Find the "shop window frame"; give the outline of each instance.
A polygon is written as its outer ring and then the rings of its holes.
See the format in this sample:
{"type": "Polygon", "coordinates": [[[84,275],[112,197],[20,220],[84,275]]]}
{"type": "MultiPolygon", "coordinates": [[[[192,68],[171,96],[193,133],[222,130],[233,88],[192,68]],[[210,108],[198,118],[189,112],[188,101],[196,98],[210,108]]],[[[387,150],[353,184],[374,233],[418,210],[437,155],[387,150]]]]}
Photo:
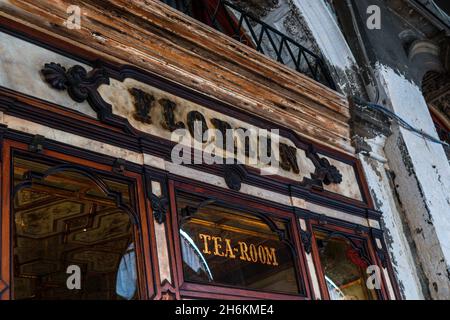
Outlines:
{"type": "Polygon", "coordinates": [[[130,195],[134,202],[132,210],[136,219],[129,218],[133,224],[133,237],[136,244],[137,288],[139,300],[145,300],[155,296],[155,289],[153,285],[154,277],[153,262],[155,258],[154,254],[156,250],[151,240],[155,237],[149,235],[153,233],[151,216],[147,202],[142,175],[132,172],[116,173],[113,167],[64,153],[44,149],[40,153],[30,152],[27,144],[11,140],[4,139],[2,143],[1,182],[1,195],[2,201],[0,219],[1,224],[0,235],[0,300],[14,300],[13,255],[13,241],[12,224],[14,220],[13,200],[12,196],[15,189],[13,183],[14,158],[16,155],[25,156],[32,161],[70,167],[81,167],[88,171],[106,178],[125,183],[131,186],[130,195]]]}
{"type": "MultiPolygon", "coordinates": [[[[350,223],[343,223],[339,221],[334,221],[319,219],[310,219],[308,225],[308,230],[311,235],[311,251],[321,295],[323,300],[331,300],[325,280],[325,275],[320,258],[315,232],[316,231],[322,232],[328,235],[335,235],[339,237],[344,238],[353,243],[358,242],[362,242],[363,246],[359,248],[364,255],[363,259],[367,261],[370,265],[375,265],[379,267],[381,272],[383,268],[379,260],[376,255],[372,237],[368,228],[364,228],[358,225],[350,223]]],[[[382,271],[380,275],[381,284],[381,288],[375,291],[378,300],[387,300],[388,295],[386,285],[386,280],[382,271]]]]}
{"type": "Polygon", "coordinates": [[[301,300],[310,299],[311,295],[309,284],[309,275],[306,268],[306,263],[303,246],[301,245],[299,225],[294,213],[289,211],[270,206],[247,199],[243,199],[242,194],[236,195],[229,191],[225,191],[199,183],[195,183],[189,180],[185,182],[169,179],[170,204],[170,218],[172,227],[171,231],[174,246],[174,250],[176,277],[177,286],[180,292],[180,296],[186,298],[227,299],[242,299],[257,300],[261,299],[278,300],[301,300]],[[184,279],[183,268],[183,259],[181,251],[181,246],[179,228],[179,219],[178,208],[176,204],[176,197],[179,192],[198,198],[200,194],[203,199],[214,199],[216,204],[232,210],[236,210],[254,215],[264,220],[274,218],[285,222],[290,234],[293,252],[294,266],[296,276],[299,289],[299,294],[289,294],[258,290],[219,284],[206,284],[191,282],[184,279]]]}

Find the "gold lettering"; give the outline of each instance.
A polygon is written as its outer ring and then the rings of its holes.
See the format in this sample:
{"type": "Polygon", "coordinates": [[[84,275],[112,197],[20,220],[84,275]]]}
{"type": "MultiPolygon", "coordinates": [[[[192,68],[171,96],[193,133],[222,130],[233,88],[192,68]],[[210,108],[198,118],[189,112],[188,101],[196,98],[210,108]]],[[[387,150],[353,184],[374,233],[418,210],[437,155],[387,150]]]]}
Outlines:
{"type": "Polygon", "coordinates": [[[276,253],[275,248],[271,248],[265,247],[266,254],[267,258],[267,264],[270,265],[270,264],[274,266],[278,266],[278,263],[276,257],[276,253]]]}
{"type": "Polygon", "coordinates": [[[250,257],[249,257],[247,252],[248,250],[247,244],[244,242],[238,242],[239,246],[240,246],[240,250],[241,254],[240,259],[246,261],[251,261],[250,257]]]}
{"type": "Polygon", "coordinates": [[[212,253],[208,248],[208,241],[211,240],[211,236],[203,234],[199,234],[200,239],[203,240],[204,244],[204,246],[203,253],[207,254],[211,254],[212,253]]]}
{"type": "Polygon", "coordinates": [[[225,257],[229,257],[230,258],[235,259],[236,257],[233,252],[233,250],[231,244],[231,240],[229,239],[225,239],[226,249],[225,253],[225,257]]]}
{"type": "Polygon", "coordinates": [[[260,245],[259,247],[258,245],[258,253],[259,259],[262,264],[266,264],[267,259],[265,249],[265,247],[264,247],[260,245]]]}
{"type": "Polygon", "coordinates": [[[252,261],[256,263],[257,261],[258,263],[258,253],[255,245],[254,244],[250,244],[249,248],[250,250],[250,256],[252,261]]]}
{"type": "Polygon", "coordinates": [[[242,241],[238,242],[239,248],[239,252],[237,248],[233,248],[231,239],[203,234],[198,234],[203,243],[203,253],[210,255],[212,254],[216,256],[234,259],[238,258],[235,253],[240,252],[239,259],[244,261],[275,266],[279,265],[277,260],[276,249],[268,247],[262,245],[248,244],[242,241]],[[213,245],[213,249],[208,245],[213,245]]]}
{"type": "Polygon", "coordinates": [[[222,257],[224,256],[224,253],[222,251],[218,251],[222,249],[222,245],[218,243],[220,242],[220,243],[222,242],[222,238],[220,237],[212,237],[212,239],[214,242],[214,255],[222,257]]]}

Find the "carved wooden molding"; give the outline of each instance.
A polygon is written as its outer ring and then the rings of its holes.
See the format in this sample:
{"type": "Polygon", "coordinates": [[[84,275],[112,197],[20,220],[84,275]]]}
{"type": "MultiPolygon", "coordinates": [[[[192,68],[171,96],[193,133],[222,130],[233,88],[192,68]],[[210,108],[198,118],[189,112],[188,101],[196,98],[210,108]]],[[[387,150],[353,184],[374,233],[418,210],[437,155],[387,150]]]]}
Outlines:
{"type": "Polygon", "coordinates": [[[177,292],[175,288],[169,281],[165,280],[161,285],[161,300],[176,300],[177,292]]]}
{"type": "Polygon", "coordinates": [[[224,168],[224,178],[227,185],[230,189],[236,191],[240,191],[241,187],[242,187],[242,183],[245,179],[247,174],[245,170],[242,166],[238,165],[225,165],[224,168]]]}
{"type": "Polygon", "coordinates": [[[167,198],[163,197],[159,197],[153,194],[151,196],[151,205],[154,217],[159,224],[165,223],[167,218],[167,214],[168,206],[169,202],[167,198]]]}
{"type": "Polygon", "coordinates": [[[375,249],[376,254],[380,261],[383,268],[387,268],[388,266],[388,255],[383,239],[383,231],[374,229],[371,229],[371,236],[373,244],[373,246],[375,249]],[[381,249],[379,246],[377,242],[377,240],[381,243],[381,249]]]}
{"type": "Polygon", "coordinates": [[[310,148],[307,152],[307,156],[313,163],[316,169],[312,177],[313,179],[317,179],[326,185],[335,184],[339,184],[343,181],[343,176],[335,166],[330,164],[329,160],[323,157],[321,158],[316,151],[315,153],[314,148],[310,148]]]}
{"type": "MultiPolygon", "coordinates": [[[[127,132],[138,134],[127,119],[113,114],[111,105],[105,102],[96,89],[102,84],[109,84],[109,77],[113,76],[122,81],[126,78],[139,78],[137,74],[131,74],[125,73],[118,76],[116,71],[103,68],[94,69],[88,73],[82,66],[76,65],[67,70],[57,63],[46,63],[42,71],[45,80],[55,89],[68,91],[70,96],[77,102],[81,102],[87,99],[102,121],[110,125],[121,127],[127,132]]],[[[323,185],[340,184],[343,178],[336,166],[331,165],[328,159],[320,157],[312,144],[299,143],[307,146],[305,151],[306,155],[313,163],[315,167],[315,172],[311,173],[311,178],[305,178],[299,185],[307,188],[314,187],[322,190],[323,185]]],[[[208,129],[207,122],[203,114],[198,111],[191,111],[187,114],[186,125],[181,121],[177,122],[175,118],[174,111],[177,107],[176,103],[168,99],[159,99],[163,112],[163,119],[161,126],[170,131],[187,127],[193,138],[202,134],[201,143],[207,142],[204,134],[208,129]],[[197,123],[202,123],[201,132],[195,133],[197,123]]],[[[156,102],[155,98],[152,94],[137,88],[132,88],[128,91],[134,98],[135,113],[134,118],[142,123],[151,124],[151,111],[156,102]]],[[[283,170],[299,174],[300,170],[297,155],[297,147],[281,143],[279,147],[280,155],[280,165],[283,170]]],[[[228,166],[225,170],[225,177],[227,185],[232,190],[239,191],[241,182],[245,177],[245,171],[228,166]]],[[[225,121],[212,117],[211,121],[216,129],[222,132],[233,127],[225,121]]],[[[302,141],[294,136],[289,136],[290,141],[302,141]]]]}
{"type": "Polygon", "coordinates": [[[41,71],[46,82],[53,88],[59,90],[66,90],[71,98],[76,102],[81,103],[87,100],[97,89],[101,84],[109,84],[109,77],[104,69],[94,69],[88,73],[85,68],[79,65],[75,65],[68,70],[64,67],[57,63],[52,62],[50,63],[46,63],[41,71]]]}
{"type": "Polygon", "coordinates": [[[32,25],[47,42],[72,54],[79,51],[82,58],[99,57],[125,65],[133,65],[142,70],[159,74],[164,77],[200,92],[205,92],[238,108],[255,114],[268,120],[283,117],[288,109],[294,111],[285,118],[286,126],[306,136],[352,154],[348,121],[350,116],[347,100],[343,95],[323,87],[306,77],[268,58],[199,22],[170,8],[157,0],[150,0],[135,6],[122,6],[117,3],[107,2],[101,4],[93,0],[86,0],[83,16],[94,21],[106,11],[116,10],[122,12],[120,16],[111,16],[101,24],[91,24],[86,26],[86,31],[101,33],[106,42],[99,41],[94,37],[79,37],[79,31],[53,27],[61,24],[60,17],[66,17],[65,8],[72,3],[68,0],[63,0],[58,5],[42,0],[35,0],[32,9],[25,0],[11,1],[1,7],[5,16],[30,27],[29,21],[33,21],[32,25]],[[212,72],[207,66],[212,64],[218,72],[212,72]],[[48,12],[48,17],[42,17],[38,12],[48,12]],[[123,25],[123,18],[130,22],[123,25]]]}
{"type": "Polygon", "coordinates": [[[43,150],[44,149],[45,137],[41,135],[35,135],[32,140],[31,144],[28,146],[28,150],[31,152],[37,153],[41,153],[43,150]]]}
{"type": "Polygon", "coordinates": [[[351,237],[344,233],[336,231],[334,231],[330,233],[329,232],[326,238],[322,240],[324,245],[322,249],[323,251],[326,247],[327,243],[331,238],[335,237],[343,239],[349,243],[351,248],[347,253],[347,258],[353,263],[363,268],[367,268],[368,266],[373,264],[370,259],[367,253],[367,249],[364,244],[365,239],[358,243],[354,241],[351,237]]]}
{"type": "Polygon", "coordinates": [[[301,230],[301,239],[304,249],[307,254],[310,254],[312,251],[312,236],[311,232],[301,230]]]}
{"type": "Polygon", "coordinates": [[[113,164],[113,172],[117,173],[118,174],[124,174],[126,170],[126,161],[123,159],[116,159],[113,164]]]}

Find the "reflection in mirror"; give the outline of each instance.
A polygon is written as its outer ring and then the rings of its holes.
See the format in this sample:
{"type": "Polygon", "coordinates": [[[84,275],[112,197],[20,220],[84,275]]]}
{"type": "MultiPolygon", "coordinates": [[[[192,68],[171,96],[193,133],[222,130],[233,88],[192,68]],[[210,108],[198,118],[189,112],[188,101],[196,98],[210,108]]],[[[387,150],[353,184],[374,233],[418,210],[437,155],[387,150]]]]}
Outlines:
{"type": "MultiPolygon", "coordinates": [[[[137,298],[137,280],[133,225],[128,214],[117,207],[115,201],[104,194],[93,181],[81,174],[69,171],[63,171],[49,176],[43,179],[35,179],[30,186],[22,188],[15,194],[13,207],[14,221],[13,227],[14,283],[13,291],[15,299],[102,299],[130,299],[137,298]]],[[[23,182],[24,174],[30,171],[43,174],[50,166],[37,162],[14,157],[14,186],[23,182]]],[[[110,189],[121,193],[125,202],[131,203],[130,188],[127,184],[104,179],[110,189]]]]}
{"type": "Polygon", "coordinates": [[[316,231],[315,234],[317,244],[322,268],[324,273],[327,287],[331,300],[369,300],[376,299],[376,294],[374,290],[369,290],[366,284],[367,276],[366,270],[369,264],[359,254],[352,245],[349,240],[342,237],[330,237],[327,233],[316,231]]]}
{"type": "MultiPolygon", "coordinates": [[[[240,288],[290,294],[298,294],[299,290],[293,257],[291,249],[286,242],[281,240],[278,234],[270,228],[267,222],[255,215],[233,210],[214,204],[198,207],[202,199],[195,200],[186,195],[179,193],[177,197],[177,204],[180,220],[180,241],[183,260],[184,279],[189,282],[231,286],[240,288]]],[[[276,227],[288,234],[286,223],[276,220],[276,227]]]]}

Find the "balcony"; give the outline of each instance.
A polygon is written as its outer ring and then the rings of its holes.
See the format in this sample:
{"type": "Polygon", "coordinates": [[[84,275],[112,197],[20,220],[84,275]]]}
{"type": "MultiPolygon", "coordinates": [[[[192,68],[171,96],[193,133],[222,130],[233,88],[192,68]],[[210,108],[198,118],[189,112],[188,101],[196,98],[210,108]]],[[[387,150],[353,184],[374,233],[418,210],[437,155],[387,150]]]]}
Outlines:
{"type": "Polygon", "coordinates": [[[337,90],[335,84],[322,58],[317,55],[289,37],[243,10],[237,6],[227,1],[221,0],[162,0],[163,2],[180,11],[204,23],[244,44],[273,59],[317,81],[334,90],[337,90]]]}

